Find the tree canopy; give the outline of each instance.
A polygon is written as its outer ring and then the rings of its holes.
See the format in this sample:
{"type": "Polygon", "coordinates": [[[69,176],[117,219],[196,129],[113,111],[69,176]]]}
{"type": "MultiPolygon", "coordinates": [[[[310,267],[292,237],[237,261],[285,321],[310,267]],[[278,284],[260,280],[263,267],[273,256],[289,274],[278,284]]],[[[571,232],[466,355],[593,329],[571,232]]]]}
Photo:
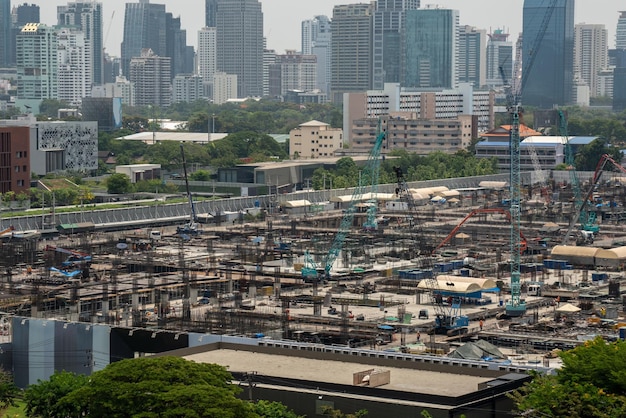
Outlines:
{"type": "MultiPolygon", "coordinates": [[[[161,417],[251,418],[258,417],[252,404],[237,397],[241,390],[238,386],[231,384],[232,376],[224,367],[215,364],[197,363],[176,357],[150,357],[124,360],[110,364],[104,369],[94,373],[87,378],[64,372],[57,372],[47,382],[40,381],[27,389],[25,398],[28,410],[33,416],[50,417],[70,417],[74,416],[103,417],[121,416],[142,418],[161,417]]],[[[287,418],[294,418],[289,415],[283,415],[287,418]]]]}
{"type": "MultiPolygon", "coordinates": [[[[496,159],[480,159],[466,151],[460,151],[451,155],[439,151],[426,156],[421,156],[401,150],[390,153],[389,158],[385,158],[381,163],[378,184],[397,182],[394,167],[400,167],[407,181],[417,181],[493,174],[498,172],[496,159]]],[[[349,156],[338,160],[335,170],[317,169],[313,175],[312,184],[315,189],[321,189],[325,186],[336,188],[354,187],[358,185],[360,169],[349,156]]]]}
{"type": "Polygon", "coordinates": [[[626,415],[626,342],[622,341],[607,343],[600,336],[574,349],[560,353],[564,366],[554,375],[535,375],[534,379],[512,395],[521,416],[536,417],[614,417],[626,415]]]}

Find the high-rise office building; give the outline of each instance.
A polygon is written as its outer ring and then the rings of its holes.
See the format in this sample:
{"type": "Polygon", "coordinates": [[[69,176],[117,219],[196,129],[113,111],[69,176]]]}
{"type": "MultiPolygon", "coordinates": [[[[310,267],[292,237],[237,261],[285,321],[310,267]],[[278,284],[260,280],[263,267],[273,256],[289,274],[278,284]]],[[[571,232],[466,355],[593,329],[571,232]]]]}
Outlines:
{"type": "Polygon", "coordinates": [[[263,56],[263,97],[275,97],[280,95],[280,69],[275,65],[276,61],[276,50],[264,49],[263,56]]]}
{"type": "Polygon", "coordinates": [[[122,73],[127,76],[129,75],[130,66],[130,62],[133,57],[139,57],[143,49],[148,48],[152,50],[154,54],[164,58],[167,53],[166,18],[165,5],[157,4],[151,4],[146,0],[140,0],[140,3],[126,3],[125,7],[124,26],[124,37],[121,45],[122,73]]]}
{"type": "Polygon", "coordinates": [[[323,15],[319,15],[311,19],[302,21],[301,26],[301,53],[304,55],[311,55],[313,47],[317,44],[318,40],[323,41],[329,41],[330,39],[331,23],[329,18],[323,15]]]}
{"type": "Polygon", "coordinates": [[[575,0],[557,0],[553,2],[547,2],[543,0],[525,0],[523,8],[523,31],[524,35],[522,65],[522,104],[549,109],[556,105],[566,105],[572,103],[573,83],[574,18],[575,0]]]}
{"type": "Polygon", "coordinates": [[[360,3],[356,4],[338,5],[333,8],[333,16],[331,24],[332,39],[331,44],[331,80],[330,84],[331,100],[335,103],[342,103],[344,93],[370,90],[372,81],[372,16],[374,9],[371,4],[360,3]]]}
{"type": "Polygon", "coordinates": [[[0,0],[0,67],[7,67],[12,65],[12,51],[13,45],[12,36],[11,11],[10,0],[0,0]]]}
{"type": "Polygon", "coordinates": [[[171,58],[171,75],[174,77],[179,74],[188,74],[194,72],[194,54],[193,47],[187,45],[186,36],[186,30],[182,29],[180,17],[174,18],[172,13],[166,13],[166,51],[164,55],[171,58]]]}
{"type": "Polygon", "coordinates": [[[57,35],[58,53],[57,51],[58,85],[58,99],[65,101],[74,106],[80,106],[83,98],[89,96],[91,92],[92,82],[92,64],[91,43],[87,38],[86,34],[79,27],[73,26],[66,26],[58,29],[57,35]]]}
{"type": "Polygon", "coordinates": [[[17,93],[18,99],[25,102],[32,101],[40,101],[44,99],[58,99],[58,93],[57,34],[55,29],[39,23],[25,24],[16,38],[17,63],[17,79],[18,89],[17,93]]]}
{"type": "Polygon", "coordinates": [[[400,82],[401,76],[402,49],[401,34],[403,29],[404,19],[404,13],[408,10],[417,10],[420,6],[420,0],[377,0],[376,3],[372,21],[373,50],[372,59],[372,85],[374,89],[382,89],[385,83],[395,83],[400,82]]]}
{"type": "Polygon", "coordinates": [[[18,34],[23,26],[29,23],[40,23],[40,8],[38,5],[25,3],[18,6],[12,10],[12,20],[11,51],[11,63],[16,63],[16,51],[15,47],[17,34],[18,34]]]}
{"type": "Polygon", "coordinates": [[[504,33],[502,29],[496,29],[494,32],[488,35],[487,49],[486,54],[486,85],[491,88],[502,86],[504,83],[499,69],[502,68],[506,82],[510,83],[512,79],[513,75],[514,58],[513,53],[513,46],[512,42],[508,41],[509,34],[504,33]]]}
{"type": "Polygon", "coordinates": [[[217,31],[217,70],[223,72],[237,76],[238,97],[260,97],[263,93],[263,52],[264,48],[263,27],[263,16],[261,4],[258,0],[218,0],[217,5],[216,25],[217,31]]]}
{"type": "Polygon", "coordinates": [[[458,57],[458,79],[459,83],[470,83],[476,88],[482,88],[486,83],[486,31],[470,26],[459,26],[458,57]]]}
{"type": "Polygon", "coordinates": [[[402,85],[406,87],[429,88],[455,88],[458,84],[458,51],[459,11],[448,9],[428,8],[430,9],[410,10],[406,12],[406,19],[403,56],[404,60],[402,85]]]}
{"type": "Polygon", "coordinates": [[[600,95],[598,78],[601,71],[608,67],[608,32],[603,24],[576,24],[574,31],[574,73],[575,79],[583,81],[589,88],[590,96],[595,97],[600,95]]]}
{"type": "Polygon", "coordinates": [[[324,92],[328,92],[331,75],[331,21],[327,16],[319,15],[311,19],[302,22],[302,38],[301,42],[303,55],[315,55],[317,58],[317,83],[316,88],[324,92]]]}
{"type": "Polygon", "coordinates": [[[218,0],[205,0],[205,27],[216,27],[216,23],[217,5],[218,0]]]}
{"type": "Polygon", "coordinates": [[[77,26],[83,31],[86,43],[91,51],[91,62],[90,66],[92,73],[90,77],[93,83],[99,85],[103,84],[103,57],[102,2],[85,1],[83,2],[70,2],[65,6],[58,6],[57,11],[58,25],[63,26],[77,26]]]}
{"type": "Polygon", "coordinates": [[[135,88],[135,104],[138,106],[145,106],[150,105],[160,107],[166,107],[170,106],[172,98],[172,90],[170,69],[171,65],[169,57],[160,57],[152,52],[149,48],[143,49],[139,57],[133,57],[130,62],[130,82],[134,84],[135,88]]]}
{"type": "Polygon", "coordinates": [[[626,50],[626,11],[621,11],[618,20],[616,30],[616,49],[622,49],[626,50]]]}

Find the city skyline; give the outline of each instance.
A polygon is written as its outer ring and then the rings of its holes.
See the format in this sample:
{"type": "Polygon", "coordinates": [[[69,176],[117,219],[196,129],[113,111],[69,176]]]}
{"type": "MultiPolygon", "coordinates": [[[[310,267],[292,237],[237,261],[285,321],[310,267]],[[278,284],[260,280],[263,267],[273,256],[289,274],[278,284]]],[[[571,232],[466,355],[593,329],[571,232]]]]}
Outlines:
{"type": "MultiPolygon", "coordinates": [[[[319,0],[315,2],[301,2],[297,8],[288,7],[292,0],[263,0],[262,4],[264,19],[264,35],[267,39],[267,47],[281,54],[287,49],[301,50],[300,34],[302,21],[318,15],[325,15],[331,18],[334,5],[359,3],[355,1],[329,0],[319,0]]],[[[503,28],[511,35],[510,40],[514,42],[522,28],[522,12],[523,0],[512,0],[505,2],[494,0],[475,0],[471,2],[464,0],[441,0],[437,2],[422,1],[422,7],[432,4],[460,11],[460,25],[468,25],[487,30],[488,33],[498,28],[503,28]]],[[[620,10],[626,10],[626,6],[619,0],[603,0],[603,7],[599,7],[591,2],[576,2],[575,23],[604,24],[608,32],[609,49],[615,47],[615,32],[620,10]]],[[[120,56],[123,33],[125,3],[135,3],[139,1],[117,0],[107,0],[103,2],[103,33],[106,52],[114,56],[120,56]]],[[[171,0],[151,0],[150,3],[166,5],[166,11],[172,13],[174,17],[180,16],[182,29],[187,30],[187,43],[197,48],[197,33],[204,25],[204,2],[201,3],[202,13],[198,11],[199,1],[181,5],[181,1],[171,0]]],[[[41,11],[41,22],[52,26],[57,23],[56,12],[57,6],[66,5],[69,1],[59,0],[33,0],[29,3],[40,5],[41,11]]],[[[22,2],[12,1],[11,5],[16,6],[22,2]]]]}

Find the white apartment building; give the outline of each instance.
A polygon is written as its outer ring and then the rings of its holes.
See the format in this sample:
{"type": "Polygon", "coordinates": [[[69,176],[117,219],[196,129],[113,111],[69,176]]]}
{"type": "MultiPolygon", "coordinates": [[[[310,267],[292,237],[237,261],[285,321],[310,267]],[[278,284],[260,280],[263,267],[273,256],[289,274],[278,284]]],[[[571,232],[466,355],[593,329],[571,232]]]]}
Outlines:
{"type": "Polygon", "coordinates": [[[178,74],[173,81],[173,92],[172,103],[178,103],[185,102],[190,103],[201,99],[204,97],[203,92],[203,79],[200,75],[194,74],[178,74]]]}
{"type": "Polygon", "coordinates": [[[198,31],[197,69],[197,73],[201,76],[203,81],[205,90],[204,93],[205,97],[212,97],[212,86],[213,76],[216,71],[216,61],[217,53],[216,49],[217,41],[217,33],[215,27],[205,27],[198,31]]]}
{"type": "Polygon", "coordinates": [[[132,83],[123,76],[116,76],[116,83],[107,83],[102,86],[95,86],[92,88],[91,97],[98,98],[102,98],[106,97],[110,98],[117,97],[121,98],[124,105],[135,106],[134,95],[134,84],[132,83]]]}
{"type": "MultiPolygon", "coordinates": [[[[284,96],[288,90],[293,90],[310,91],[316,89],[317,81],[317,57],[314,55],[305,55],[299,54],[294,50],[287,50],[285,55],[276,55],[276,65],[280,66],[280,95],[284,96]]],[[[270,91],[272,90],[271,86],[272,82],[270,79],[270,91]]]]}
{"type": "Polygon", "coordinates": [[[92,82],[92,53],[90,43],[86,41],[84,32],[76,27],[62,27],[58,29],[57,44],[58,86],[58,99],[65,101],[75,106],[79,106],[82,102],[82,98],[90,95],[92,82]]]}
{"type": "Polygon", "coordinates": [[[342,148],[343,138],[343,130],[339,128],[333,128],[329,125],[319,121],[314,120],[301,124],[296,128],[290,131],[289,138],[289,145],[291,158],[309,158],[313,159],[317,158],[332,157],[336,151],[342,148]]]}
{"type": "Polygon", "coordinates": [[[222,72],[216,72],[213,77],[213,104],[224,104],[230,99],[237,99],[237,83],[238,85],[237,75],[233,74],[229,74],[222,72]]]}
{"type": "Polygon", "coordinates": [[[590,96],[593,97],[600,96],[599,75],[600,71],[608,67],[608,32],[603,24],[576,24],[574,30],[574,78],[585,82],[589,88],[590,96]]]}
{"type": "Polygon", "coordinates": [[[162,57],[155,55],[151,49],[147,48],[142,50],[140,57],[133,57],[130,62],[130,80],[135,84],[135,97],[136,105],[141,106],[145,106],[149,105],[161,107],[168,107],[171,103],[172,98],[171,85],[171,66],[169,57],[162,57]]]}

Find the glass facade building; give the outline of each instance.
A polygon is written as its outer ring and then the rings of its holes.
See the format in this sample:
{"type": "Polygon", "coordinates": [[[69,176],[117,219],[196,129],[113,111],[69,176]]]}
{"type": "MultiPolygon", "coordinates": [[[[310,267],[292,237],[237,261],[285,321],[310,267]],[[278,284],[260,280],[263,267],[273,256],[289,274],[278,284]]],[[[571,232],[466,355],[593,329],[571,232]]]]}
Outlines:
{"type": "Polygon", "coordinates": [[[407,11],[403,50],[404,64],[404,71],[402,83],[403,87],[434,88],[455,88],[458,83],[458,60],[457,55],[459,19],[459,11],[450,9],[422,9],[407,11]]]}
{"type": "Polygon", "coordinates": [[[523,8],[523,30],[524,38],[522,56],[522,104],[548,109],[558,105],[567,105],[572,103],[573,83],[574,24],[575,0],[558,0],[554,2],[543,0],[525,0],[523,8]]]}
{"type": "Polygon", "coordinates": [[[165,5],[157,4],[151,4],[147,2],[141,2],[139,3],[126,3],[124,21],[124,35],[121,47],[122,68],[122,72],[127,78],[130,73],[130,62],[133,57],[140,57],[143,48],[150,48],[157,56],[166,56],[166,16],[165,5]]]}
{"type": "Polygon", "coordinates": [[[376,3],[376,8],[373,15],[373,48],[372,63],[373,67],[372,82],[374,89],[382,89],[385,82],[398,83],[401,77],[401,34],[404,21],[404,14],[406,10],[417,10],[420,6],[420,0],[378,0],[376,3]]]}
{"type": "Polygon", "coordinates": [[[217,71],[237,76],[238,88],[238,97],[261,97],[263,93],[263,53],[264,49],[262,4],[257,0],[218,0],[217,5],[216,25],[217,31],[217,71]]]}

